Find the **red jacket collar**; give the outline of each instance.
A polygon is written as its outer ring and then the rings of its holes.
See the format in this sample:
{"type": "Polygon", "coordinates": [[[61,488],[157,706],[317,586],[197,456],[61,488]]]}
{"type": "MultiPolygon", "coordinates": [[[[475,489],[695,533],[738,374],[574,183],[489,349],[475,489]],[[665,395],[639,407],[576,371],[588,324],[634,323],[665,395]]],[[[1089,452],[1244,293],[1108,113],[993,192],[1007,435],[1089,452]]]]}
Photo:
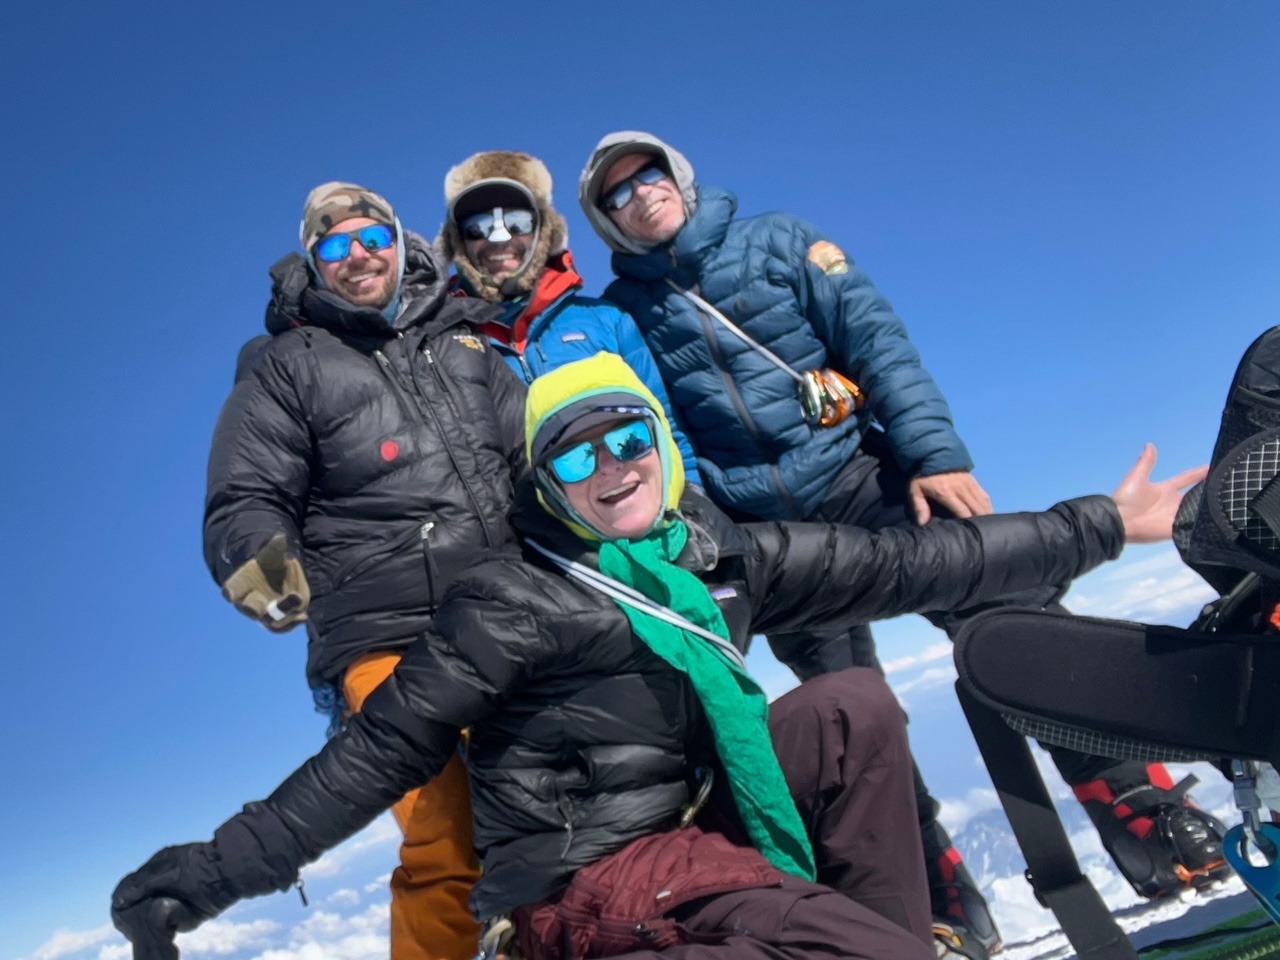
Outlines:
{"type": "Polygon", "coordinates": [[[525,353],[529,329],[539,315],[566,294],[583,286],[583,280],[574,268],[571,252],[567,250],[550,258],[544,268],[532,293],[528,304],[511,326],[491,321],[482,326],[482,331],[497,340],[512,347],[520,354],[525,353]]]}

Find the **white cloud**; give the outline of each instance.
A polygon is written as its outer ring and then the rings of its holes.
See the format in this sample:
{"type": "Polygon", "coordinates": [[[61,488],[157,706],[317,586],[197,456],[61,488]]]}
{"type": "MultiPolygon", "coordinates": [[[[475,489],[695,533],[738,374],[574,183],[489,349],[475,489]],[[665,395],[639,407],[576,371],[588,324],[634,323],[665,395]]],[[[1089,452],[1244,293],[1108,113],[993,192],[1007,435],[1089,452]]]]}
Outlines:
{"type": "Polygon", "coordinates": [[[978,787],[969,790],[963,798],[951,797],[937,798],[941,808],[938,818],[953,836],[961,833],[972,819],[1001,808],[998,796],[992,787],[978,787]]]}
{"type": "Polygon", "coordinates": [[[381,875],[370,882],[365,884],[362,889],[366,893],[385,892],[388,888],[392,873],[388,872],[381,875]]]}
{"type": "Polygon", "coordinates": [[[272,920],[260,919],[242,923],[215,919],[204,924],[190,933],[179,934],[176,941],[183,956],[198,955],[226,956],[243,950],[262,948],[270,945],[270,935],[280,929],[280,925],[272,920]]]}
{"type": "Polygon", "coordinates": [[[894,692],[900,699],[910,692],[931,689],[939,686],[953,684],[957,677],[954,664],[949,663],[945,665],[924,670],[917,676],[907,681],[892,686],[894,692]]]}
{"type": "Polygon", "coordinates": [[[917,654],[899,657],[882,663],[883,672],[887,675],[909,669],[939,660],[951,658],[953,649],[951,642],[947,641],[931,645],[917,654]]]}
{"type": "Polygon", "coordinates": [[[319,911],[291,930],[287,947],[269,949],[260,954],[255,960],[385,960],[389,952],[389,938],[386,932],[388,924],[388,903],[372,904],[361,913],[346,917],[325,911],[319,911]]]}
{"type": "Polygon", "coordinates": [[[103,946],[97,955],[96,960],[132,960],[133,953],[131,945],[125,942],[103,946]]]}
{"type": "Polygon", "coordinates": [[[360,901],[360,895],[356,890],[348,888],[342,888],[334,892],[325,898],[325,902],[337,905],[350,906],[358,905],[360,901]]]}
{"type": "Polygon", "coordinates": [[[333,877],[341,873],[352,860],[374,848],[386,845],[399,845],[402,838],[401,832],[393,817],[388,813],[379,818],[363,831],[327,853],[314,863],[304,867],[301,873],[304,880],[333,877]]]}
{"type": "Polygon", "coordinates": [[[55,960],[101,944],[111,939],[120,940],[120,936],[111,924],[106,924],[100,927],[85,931],[58,930],[53,933],[47,941],[22,960],[55,960]]]}
{"type": "Polygon", "coordinates": [[[1184,565],[1173,546],[1166,546],[1155,553],[1127,562],[1123,559],[1083,578],[1072,589],[1064,602],[1075,613],[1141,621],[1186,623],[1216,594],[1205,581],[1184,565]]]}

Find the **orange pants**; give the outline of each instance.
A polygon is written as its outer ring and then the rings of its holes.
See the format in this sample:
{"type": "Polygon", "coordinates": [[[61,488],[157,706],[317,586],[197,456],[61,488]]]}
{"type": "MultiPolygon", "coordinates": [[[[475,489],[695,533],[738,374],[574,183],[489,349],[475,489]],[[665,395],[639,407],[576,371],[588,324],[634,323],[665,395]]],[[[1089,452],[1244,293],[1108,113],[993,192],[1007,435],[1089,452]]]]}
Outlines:
{"type": "MultiPolygon", "coordinates": [[[[400,851],[400,863],[390,879],[390,960],[469,960],[476,955],[480,929],[467,907],[469,894],[480,873],[472,842],[472,824],[467,774],[461,759],[455,754],[439,775],[424,786],[409,792],[391,808],[405,836],[400,851]]],[[[358,712],[367,696],[393,671],[401,656],[396,652],[376,652],[360,658],[347,669],[343,683],[343,693],[350,710],[358,712]]]]}

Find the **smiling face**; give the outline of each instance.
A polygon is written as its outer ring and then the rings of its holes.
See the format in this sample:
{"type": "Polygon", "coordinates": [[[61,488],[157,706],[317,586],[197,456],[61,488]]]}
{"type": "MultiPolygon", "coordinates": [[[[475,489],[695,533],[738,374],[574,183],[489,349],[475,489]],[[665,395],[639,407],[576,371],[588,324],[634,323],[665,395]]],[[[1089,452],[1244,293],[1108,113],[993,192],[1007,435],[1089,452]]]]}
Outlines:
{"type": "Polygon", "coordinates": [[[487,275],[498,284],[519,271],[526,262],[535,238],[532,234],[516,235],[505,229],[506,240],[494,241],[487,238],[473,239],[464,238],[463,243],[467,257],[476,268],[487,275]]]}
{"type": "Polygon", "coordinates": [[[606,539],[630,539],[648,534],[662,512],[664,501],[662,464],[655,447],[639,458],[622,461],[616,459],[604,444],[597,442],[608,432],[628,421],[620,420],[601,425],[576,435],[560,445],[561,449],[583,441],[595,442],[596,469],[589,477],[576,483],[560,484],[565,499],[586,524],[606,539]]]}
{"type": "MultiPolygon", "coordinates": [[[[644,184],[638,181],[632,181],[633,195],[631,201],[619,210],[605,211],[624,236],[643,243],[664,243],[672,239],[684,224],[686,218],[683,198],[675,181],[669,176],[665,176],[655,184],[644,184]]],[[[625,155],[613,163],[603,181],[600,196],[605,198],[619,184],[655,161],[651,154],[638,153],[625,155]]]]}
{"type": "MultiPolygon", "coordinates": [[[[382,309],[390,303],[398,286],[400,271],[396,244],[371,254],[353,237],[348,256],[337,262],[325,262],[316,258],[315,267],[327,288],[352,304],[382,309]]],[[[370,218],[350,218],[334,225],[325,235],[350,232],[381,222],[370,218]]]]}

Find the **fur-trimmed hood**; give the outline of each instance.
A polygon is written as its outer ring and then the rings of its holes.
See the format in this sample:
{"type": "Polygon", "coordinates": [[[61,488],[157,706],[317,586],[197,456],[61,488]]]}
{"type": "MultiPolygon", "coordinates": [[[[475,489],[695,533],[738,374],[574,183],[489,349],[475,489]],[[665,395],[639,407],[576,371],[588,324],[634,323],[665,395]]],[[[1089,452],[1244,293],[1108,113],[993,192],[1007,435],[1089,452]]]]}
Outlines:
{"type": "Polygon", "coordinates": [[[548,260],[567,249],[567,227],[563,217],[553,208],[551,175],[542,161],[528,154],[512,151],[487,151],[475,154],[451,169],[446,176],[444,186],[447,214],[437,242],[441,251],[453,264],[459,275],[474,294],[490,302],[499,302],[527,294],[533,290],[548,260]],[[535,240],[528,261],[519,272],[499,285],[471,262],[467,256],[455,215],[460,200],[481,186],[500,186],[505,184],[528,195],[537,216],[535,240]]]}

